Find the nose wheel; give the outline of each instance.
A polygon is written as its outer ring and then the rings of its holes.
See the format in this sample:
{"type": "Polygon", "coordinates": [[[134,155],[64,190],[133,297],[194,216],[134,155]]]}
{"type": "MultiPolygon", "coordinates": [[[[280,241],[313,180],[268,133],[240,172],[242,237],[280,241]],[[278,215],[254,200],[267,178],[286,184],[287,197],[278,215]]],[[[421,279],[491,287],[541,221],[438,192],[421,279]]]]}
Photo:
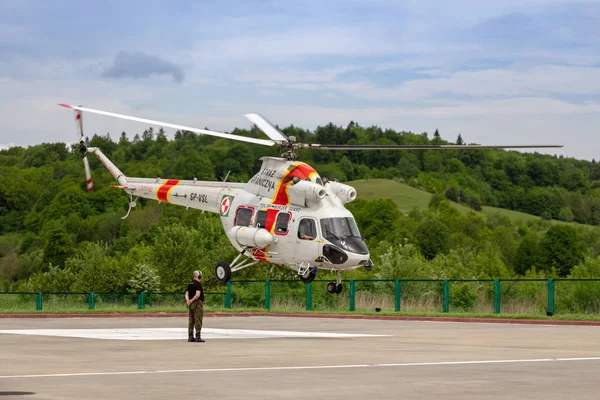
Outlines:
{"type": "Polygon", "coordinates": [[[329,282],[327,286],[327,291],[331,294],[340,294],[342,291],[342,285],[341,283],[342,279],[340,271],[338,269],[337,274],[337,281],[335,282],[329,282]]]}
{"type": "Polygon", "coordinates": [[[327,291],[331,294],[340,294],[342,291],[342,285],[341,283],[329,282],[327,286],[327,291]]]}

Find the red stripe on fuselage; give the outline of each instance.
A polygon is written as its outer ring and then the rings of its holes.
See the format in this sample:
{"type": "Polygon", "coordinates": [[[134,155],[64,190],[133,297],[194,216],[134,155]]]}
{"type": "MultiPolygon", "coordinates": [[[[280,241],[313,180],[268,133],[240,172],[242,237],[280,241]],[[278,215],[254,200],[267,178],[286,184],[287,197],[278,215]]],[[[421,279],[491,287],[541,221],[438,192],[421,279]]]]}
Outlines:
{"type": "MultiPolygon", "coordinates": [[[[302,180],[310,177],[313,173],[317,173],[314,169],[306,164],[293,164],[286,172],[279,183],[271,204],[280,205],[289,205],[289,197],[287,191],[289,185],[295,176],[296,177],[302,180]]],[[[274,232],[276,218],[279,211],[275,209],[267,209],[267,217],[265,225],[266,230],[273,234],[274,232]]],[[[268,246],[262,249],[252,249],[251,254],[256,260],[270,262],[266,255],[268,250],[268,246]]]]}
{"type": "Polygon", "coordinates": [[[252,256],[257,260],[267,262],[269,261],[265,254],[266,248],[262,249],[258,249],[252,248],[251,251],[252,256]]]}
{"type": "Polygon", "coordinates": [[[169,202],[168,197],[169,191],[175,186],[179,184],[180,180],[167,180],[163,185],[159,187],[156,193],[156,196],[159,201],[162,201],[169,202]]]}
{"type": "Polygon", "coordinates": [[[265,229],[271,233],[273,233],[275,224],[276,217],[278,213],[278,210],[272,209],[267,209],[267,218],[265,226],[265,229]]]}
{"type": "Polygon", "coordinates": [[[289,205],[289,198],[287,190],[289,185],[295,177],[301,180],[308,178],[314,173],[317,173],[313,168],[306,164],[293,164],[284,175],[281,180],[279,184],[276,192],[271,204],[282,205],[289,205]]]}

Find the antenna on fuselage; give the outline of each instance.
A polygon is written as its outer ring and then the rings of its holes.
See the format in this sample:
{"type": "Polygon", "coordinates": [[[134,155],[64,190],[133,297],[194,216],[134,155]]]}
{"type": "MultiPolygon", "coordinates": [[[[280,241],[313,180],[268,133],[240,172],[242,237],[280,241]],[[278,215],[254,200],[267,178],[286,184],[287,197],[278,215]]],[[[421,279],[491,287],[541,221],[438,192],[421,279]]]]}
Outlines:
{"type": "Polygon", "coordinates": [[[223,180],[224,184],[226,182],[230,173],[230,172],[229,170],[226,176],[223,180]]]}

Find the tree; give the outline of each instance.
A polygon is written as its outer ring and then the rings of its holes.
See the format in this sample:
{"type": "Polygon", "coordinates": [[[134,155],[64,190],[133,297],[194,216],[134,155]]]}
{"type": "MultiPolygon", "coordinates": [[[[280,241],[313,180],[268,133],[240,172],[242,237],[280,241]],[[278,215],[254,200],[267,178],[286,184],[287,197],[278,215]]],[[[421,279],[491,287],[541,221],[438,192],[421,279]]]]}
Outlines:
{"type": "Polygon", "coordinates": [[[369,245],[391,238],[394,231],[401,216],[396,204],[390,199],[366,200],[358,199],[346,205],[349,210],[353,213],[360,230],[369,245]]]}
{"type": "Polygon", "coordinates": [[[533,233],[529,233],[523,237],[517,249],[514,266],[515,272],[521,275],[525,275],[530,269],[539,267],[540,263],[540,253],[538,245],[539,242],[537,236],[533,233]]]}
{"type": "Polygon", "coordinates": [[[415,235],[421,252],[426,259],[433,259],[436,255],[448,252],[450,248],[450,231],[447,226],[438,220],[433,218],[425,220],[418,228],[415,235]]]}
{"type": "Polygon", "coordinates": [[[142,140],[145,141],[150,141],[154,140],[154,129],[151,127],[147,128],[149,129],[143,131],[142,136],[142,140]]]}
{"type": "Polygon", "coordinates": [[[443,142],[443,141],[440,135],[438,130],[436,129],[434,133],[433,138],[431,142],[433,144],[442,144],[443,142]]]}
{"type": "Polygon", "coordinates": [[[449,200],[455,202],[459,202],[458,193],[458,192],[455,186],[451,185],[446,191],[445,193],[445,197],[449,200]]]}
{"type": "Polygon", "coordinates": [[[481,211],[482,209],[481,203],[480,199],[476,196],[472,195],[474,196],[468,196],[467,199],[467,204],[468,206],[476,211],[481,211]]]}
{"type": "Polygon", "coordinates": [[[458,145],[463,145],[464,143],[464,142],[460,133],[459,134],[457,138],[456,143],[458,145]]]}
{"type": "Polygon", "coordinates": [[[130,143],[127,137],[126,132],[123,131],[121,134],[120,140],[119,141],[119,145],[121,146],[130,144],[130,143]]]}
{"type": "Polygon", "coordinates": [[[564,277],[568,275],[574,266],[583,261],[584,257],[584,253],[582,243],[577,232],[573,227],[562,224],[557,224],[549,228],[540,244],[541,265],[547,272],[554,268],[558,271],[560,276],[564,277]]]}
{"type": "Polygon", "coordinates": [[[67,231],[61,227],[50,231],[45,238],[44,243],[44,249],[43,263],[47,265],[51,264],[56,266],[62,268],[66,259],[73,254],[73,246],[71,238],[67,231]]]}
{"type": "Polygon", "coordinates": [[[440,204],[441,202],[445,200],[445,197],[443,193],[439,192],[436,192],[431,198],[428,207],[431,208],[437,208],[440,204]]]}

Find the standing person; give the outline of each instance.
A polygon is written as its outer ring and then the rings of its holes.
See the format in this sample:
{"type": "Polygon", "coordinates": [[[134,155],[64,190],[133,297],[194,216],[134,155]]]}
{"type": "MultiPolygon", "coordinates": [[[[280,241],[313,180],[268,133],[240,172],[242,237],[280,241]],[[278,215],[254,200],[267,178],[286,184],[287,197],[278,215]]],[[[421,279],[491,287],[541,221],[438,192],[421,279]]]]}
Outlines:
{"type": "Polygon", "coordinates": [[[201,332],[203,316],[204,292],[201,282],[202,277],[202,273],[199,269],[193,272],[193,281],[189,284],[185,293],[185,297],[189,310],[188,337],[188,342],[206,342],[201,337],[201,332]],[[196,334],[195,340],[193,335],[194,328],[195,326],[196,334]]]}

